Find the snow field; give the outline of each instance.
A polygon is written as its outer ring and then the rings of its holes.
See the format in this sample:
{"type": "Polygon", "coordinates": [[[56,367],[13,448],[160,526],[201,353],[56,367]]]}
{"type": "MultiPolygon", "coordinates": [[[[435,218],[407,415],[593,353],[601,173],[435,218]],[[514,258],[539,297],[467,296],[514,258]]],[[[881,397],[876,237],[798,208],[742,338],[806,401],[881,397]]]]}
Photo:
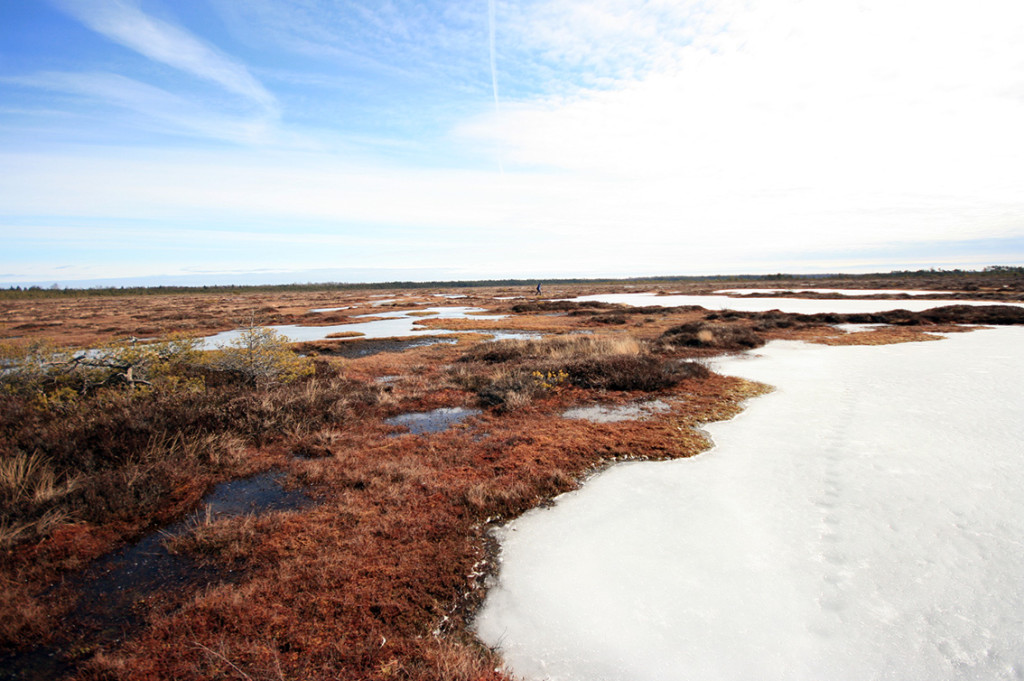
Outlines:
{"type": "Polygon", "coordinates": [[[1024,329],[1013,327],[956,334],[940,342],[864,347],[830,347],[777,341],[751,355],[719,361],[718,370],[775,385],[776,392],[754,400],[732,421],[708,425],[715,449],[692,459],[617,465],[545,510],[534,510],[499,531],[503,565],[475,624],[481,640],[500,649],[512,672],[527,679],[571,680],[772,679],[1024,679],[1024,349],[1024,329]]]}
{"type": "Polygon", "coordinates": [[[971,306],[1000,304],[1020,306],[1024,303],[959,300],[928,300],[906,299],[894,300],[771,298],[733,298],[722,295],[668,295],[660,296],[653,293],[626,293],[622,294],[602,294],[582,296],[570,300],[577,301],[593,301],[624,304],[632,306],[674,306],[697,305],[709,310],[727,310],[762,312],[774,310],[791,313],[807,314],[828,313],[855,314],[873,313],[901,309],[917,312],[948,305],[967,305],[971,306]]]}

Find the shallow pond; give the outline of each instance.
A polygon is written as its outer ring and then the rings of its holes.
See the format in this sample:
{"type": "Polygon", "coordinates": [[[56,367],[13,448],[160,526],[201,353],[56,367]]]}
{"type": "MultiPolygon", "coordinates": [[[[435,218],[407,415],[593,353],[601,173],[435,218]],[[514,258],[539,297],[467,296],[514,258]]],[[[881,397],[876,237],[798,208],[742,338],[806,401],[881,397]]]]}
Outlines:
{"type": "Polygon", "coordinates": [[[425,412],[406,413],[385,419],[384,424],[406,427],[411,434],[434,433],[444,431],[470,417],[481,414],[481,410],[470,408],[455,407],[451,408],[440,408],[425,412]]]}
{"type": "Polygon", "coordinates": [[[315,308],[308,311],[309,314],[315,314],[326,313],[345,310],[348,309],[352,309],[353,306],[343,306],[339,307],[315,308]]]}
{"type": "MultiPolygon", "coordinates": [[[[290,342],[302,342],[328,339],[331,334],[347,333],[360,334],[355,338],[366,339],[379,339],[412,336],[428,336],[447,335],[455,332],[447,330],[417,326],[417,322],[424,318],[423,312],[431,313],[429,319],[463,319],[472,318],[486,320],[503,319],[505,315],[481,315],[476,313],[483,312],[483,308],[463,307],[434,307],[419,310],[393,311],[367,315],[360,315],[352,319],[372,317],[373,321],[324,326],[279,325],[266,327],[276,331],[287,337],[290,342]]],[[[203,349],[214,349],[224,347],[235,341],[243,334],[245,330],[238,329],[224,332],[202,339],[203,349]]]]}
{"type": "Polygon", "coordinates": [[[354,338],[342,343],[334,343],[329,350],[317,350],[325,354],[352,359],[390,352],[401,352],[409,349],[440,344],[455,344],[457,340],[444,338],[429,337],[420,339],[402,340],[393,339],[365,340],[354,338]]]}

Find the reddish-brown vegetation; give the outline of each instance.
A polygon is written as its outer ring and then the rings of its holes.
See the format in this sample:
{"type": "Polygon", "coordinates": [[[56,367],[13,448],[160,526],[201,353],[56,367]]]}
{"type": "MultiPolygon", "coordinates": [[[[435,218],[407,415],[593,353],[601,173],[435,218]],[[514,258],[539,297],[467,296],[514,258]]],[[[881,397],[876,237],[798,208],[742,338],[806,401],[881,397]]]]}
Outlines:
{"type": "MultiPolygon", "coordinates": [[[[187,366],[142,390],[123,385],[94,390],[85,396],[52,392],[0,395],[0,478],[5,545],[0,556],[0,637],[7,651],[60,639],[76,595],[70,578],[107,551],[186,514],[216,482],[276,467],[315,500],[303,510],[221,519],[201,518],[168,545],[219,576],[167,588],[137,605],[143,624],[122,642],[76,639],[77,677],[87,679],[500,679],[500,661],[474,639],[467,626],[496,562],[487,528],[572,489],[594,470],[620,459],[691,456],[708,446],[695,426],[730,416],[762,387],[712,374],[689,359],[758,345],[773,337],[833,337],[830,319],[777,314],[719,314],[691,308],[641,310],[550,301],[495,301],[509,291],[479,290],[460,302],[514,315],[505,320],[423,320],[462,332],[456,343],[339,358],[340,340],[304,344],[316,371],[286,383],[254,385],[228,373],[187,366]],[[560,418],[562,410],[579,404],[628,402],[654,392],[672,407],[648,421],[599,424],[560,418]],[[411,435],[383,421],[396,414],[455,406],[486,406],[484,413],[439,434],[411,435]],[[559,334],[530,341],[478,342],[487,328],[515,328],[559,334]]],[[[54,327],[69,330],[68,340],[89,343],[150,329],[152,333],[223,330],[256,308],[267,323],[308,322],[308,308],[351,304],[352,308],[320,319],[333,323],[374,310],[365,294],[279,294],[269,300],[222,296],[1,302],[7,340],[19,342],[52,336],[54,327]]],[[[959,311],[920,318],[923,330],[980,313],[959,311]]],[[[394,292],[408,306],[438,303],[435,297],[394,292]]],[[[380,343],[369,350],[401,350],[404,346],[380,343]]]]}
{"type": "MultiPolygon", "coordinates": [[[[349,678],[471,679],[498,678],[495,659],[466,633],[466,619],[482,595],[483,578],[491,564],[485,534],[489,523],[512,517],[576,485],[589,471],[617,458],[687,456],[707,446],[691,425],[732,414],[753,389],[739,381],[718,377],[684,381],[677,394],[686,398],[666,418],[650,423],[597,424],[559,419],[558,411],[587,397],[573,387],[553,392],[514,412],[484,416],[464,427],[429,436],[388,436],[376,418],[351,424],[360,434],[332,445],[330,456],[292,461],[288,466],[319,502],[311,510],[266,522],[259,532],[252,531],[254,521],[233,520],[215,532],[206,527],[194,541],[195,549],[246,573],[242,583],[199,592],[179,611],[154,614],[151,626],[121,650],[91,662],[86,678],[214,678],[238,668],[253,678],[349,678]]],[[[603,400],[628,397],[604,393],[603,400]]]]}

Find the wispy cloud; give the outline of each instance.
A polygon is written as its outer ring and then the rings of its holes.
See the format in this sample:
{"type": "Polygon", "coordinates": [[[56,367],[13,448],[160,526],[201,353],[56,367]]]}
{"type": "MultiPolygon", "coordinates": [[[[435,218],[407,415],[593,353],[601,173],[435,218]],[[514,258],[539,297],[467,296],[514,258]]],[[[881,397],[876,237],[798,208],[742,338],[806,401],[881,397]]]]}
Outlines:
{"type": "Polygon", "coordinates": [[[54,0],[58,5],[91,29],[118,43],[147,57],[223,87],[227,91],[243,97],[257,104],[267,111],[277,111],[277,100],[251,74],[245,66],[202,40],[185,29],[144,13],[133,0],[54,0]]]}
{"type": "Polygon", "coordinates": [[[271,121],[264,116],[251,117],[233,116],[212,112],[190,100],[154,86],[117,74],[100,72],[84,73],[58,72],[44,72],[26,76],[0,78],[0,82],[59,93],[81,96],[96,103],[111,105],[135,114],[141,117],[133,123],[141,127],[150,127],[161,132],[196,135],[241,143],[249,143],[266,140],[270,136],[271,121]]]}
{"type": "Polygon", "coordinates": [[[270,44],[289,51],[342,64],[345,70],[364,69],[368,72],[412,79],[428,74],[431,84],[460,85],[480,77],[479,86],[486,85],[488,39],[486,6],[456,3],[431,3],[412,0],[353,0],[342,3],[325,3],[312,0],[214,0],[215,5],[237,38],[254,46],[270,44]]]}
{"type": "Polygon", "coordinates": [[[678,65],[686,47],[712,42],[729,22],[736,9],[731,2],[681,2],[618,0],[529,0],[498,5],[498,14],[502,29],[501,42],[509,48],[503,55],[503,64],[521,79],[508,85],[511,91],[527,94],[572,95],[577,88],[602,89],[615,88],[653,72],[670,70],[678,65]]]}

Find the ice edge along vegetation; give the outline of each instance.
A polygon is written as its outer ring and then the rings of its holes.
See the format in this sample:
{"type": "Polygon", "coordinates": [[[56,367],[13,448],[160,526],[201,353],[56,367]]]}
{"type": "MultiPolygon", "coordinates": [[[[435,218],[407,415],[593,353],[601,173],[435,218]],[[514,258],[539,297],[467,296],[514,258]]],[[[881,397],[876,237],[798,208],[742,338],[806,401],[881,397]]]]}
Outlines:
{"type": "Polygon", "coordinates": [[[941,341],[874,347],[829,347],[777,341],[751,355],[719,360],[717,370],[774,385],[776,392],[751,401],[737,419],[708,425],[715,449],[692,459],[615,466],[559,500],[553,508],[532,511],[499,531],[503,557],[499,577],[475,624],[481,639],[499,648],[513,673],[529,679],[571,680],[762,679],[1017,679],[1024,675],[1024,481],[1020,447],[1023,440],[1024,328],[1008,327],[953,335],[941,341]]]}

